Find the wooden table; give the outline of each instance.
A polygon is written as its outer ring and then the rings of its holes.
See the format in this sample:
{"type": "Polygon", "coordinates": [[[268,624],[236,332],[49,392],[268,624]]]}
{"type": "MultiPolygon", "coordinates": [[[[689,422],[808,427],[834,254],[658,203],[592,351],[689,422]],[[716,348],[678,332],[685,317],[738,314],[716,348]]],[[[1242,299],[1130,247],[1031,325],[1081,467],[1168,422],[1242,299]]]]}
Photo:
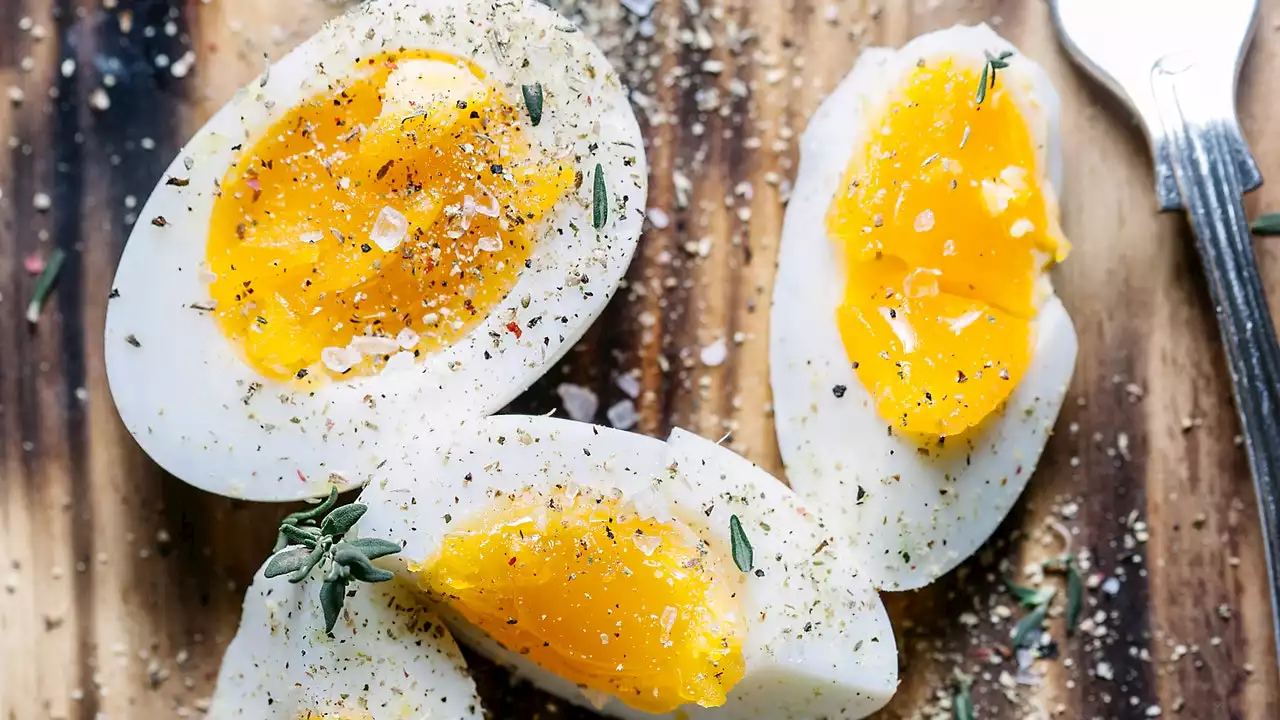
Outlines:
{"type": "MultiPolygon", "coordinates": [[[[733,446],[767,468],[780,469],[769,416],[767,313],[785,189],[806,117],[866,44],[900,44],[915,34],[956,23],[986,20],[1047,68],[1063,97],[1062,132],[1067,158],[1063,221],[1077,248],[1055,279],[1082,337],[1076,376],[1058,429],[1025,498],[979,557],[924,591],[886,596],[902,653],[902,687],[884,717],[946,716],[953,669],[979,673],[974,691],[980,717],[1149,717],[1280,718],[1280,696],[1257,515],[1211,309],[1182,218],[1155,214],[1152,178],[1145,142],[1122,108],[1071,65],[1055,42],[1045,3],[1030,0],[700,0],[659,0],[653,39],[636,38],[637,20],[612,0],[597,1],[587,23],[641,94],[652,169],[650,206],[669,213],[670,226],[648,228],[625,289],[581,345],[516,406],[541,412],[556,407],[554,386],[566,380],[592,387],[606,406],[623,397],[613,380],[620,371],[639,371],[641,431],[661,434],[675,423],[716,438],[731,428],[733,446]],[[1050,623],[1061,656],[1036,665],[1046,676],[1039,686],[1012,683],[1013,663],[985,661],[1018,615],[1002,581],[1056,551],[1056,524],[1091,554],[1093,579],[1119,578],[1086,593],[1084,632],[1067,639],[1059,617],[1050,623]],[[709,369],[696,362],[698,349],[715,338],[740,334],[724,365],[709,369]],[[677,203],[676,187],[687,178],[693,187],[688,208],[677,203]],[[698,27],[714,38],[710,50],[688,42],[698,27]],[[725,62],[722,73],[700,71],[705,59],[725,62]]],[[[113,270],[141,202],[181,144],[236,89],[339,9],[323,0],[4,0],[0,8],[0,101],[0,315],[0,718],[149,718],[198,713],[238,619],[242,590],[268,549],[281,508],[230,501],[200,493],[163,474],[140,452],[118,422],[106,385],[100,340],[113,270]],[[22,318],[34,281],[25,262],[56,247],[69,253],[57,290],[37,327],[22,318]]],[[[1266,175],[1280,178],[1280,140],[1267,91],[1280,71],[1280,1],[1269,0],[1241,81],[1242,124],[1266,175]]],[[[479,662],[477,674],[495,718],[552,717],[546,697],[508,685],[500,672],[479,662]]],[[[1280,243],[1256,243],[1275,309],[1280,311],[1280,243]]],[[[1251,212],[1280,208],[1280,186],[1271,185],[1248,198],[1251,212]]]]}

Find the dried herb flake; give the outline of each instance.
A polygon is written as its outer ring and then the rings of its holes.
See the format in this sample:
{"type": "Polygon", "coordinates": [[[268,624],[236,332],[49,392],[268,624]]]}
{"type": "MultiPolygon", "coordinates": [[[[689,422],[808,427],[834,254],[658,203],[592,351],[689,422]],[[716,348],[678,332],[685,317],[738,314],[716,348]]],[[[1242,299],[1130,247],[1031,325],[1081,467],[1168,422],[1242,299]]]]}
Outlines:
{"type": "Polygon", "coordinates": [[[741,572],[751,572],[753,565],[753,549],[738,517],[736,514],[730,516],[730,529],[731,551],[734,561],[741,572]]]}

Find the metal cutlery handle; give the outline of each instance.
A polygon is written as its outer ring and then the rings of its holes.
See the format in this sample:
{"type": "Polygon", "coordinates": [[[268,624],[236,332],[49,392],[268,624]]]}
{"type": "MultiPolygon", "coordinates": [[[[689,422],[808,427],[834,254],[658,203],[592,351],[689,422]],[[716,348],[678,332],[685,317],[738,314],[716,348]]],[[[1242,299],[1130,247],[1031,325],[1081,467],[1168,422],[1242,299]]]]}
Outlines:
{"type": "MultiPolygon", "coordinates": [[[[1280,346],[1266,302],[1242,202],[1243,186],[1238,170],[1239,152],[1248,150],[1235,122],[1228,117],[1213,117],[1213,108],[1197,107],[1192,83],[1183,86],[1180,73],[1163,73],[1158,67],[1152,80],[1173,171],[1186,213],[1196,235],[1196,246],[1203,263],[1228,362],[1234,397],[1243,429],[1245,445],[1256,488],[1272,592],[1273,618],[1280,618],[1280,516],[1280,346]]],[[[1275,620],[1278,638],[1280,634],[1280,620],[1275,620]]]]}

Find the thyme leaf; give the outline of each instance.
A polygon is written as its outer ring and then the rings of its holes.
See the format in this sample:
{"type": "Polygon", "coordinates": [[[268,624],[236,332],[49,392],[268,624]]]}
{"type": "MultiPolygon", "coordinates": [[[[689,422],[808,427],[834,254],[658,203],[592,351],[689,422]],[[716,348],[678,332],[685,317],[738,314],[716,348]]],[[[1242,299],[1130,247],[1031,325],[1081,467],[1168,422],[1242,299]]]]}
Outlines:
{"type": "Polygon", "coordinates": [[[1067,605],[1066,628],[1068,635],[1073,635],[1083,602],[1083,581],[1073,562],[1067,566],[1067,605]]]}
{"type": "Polygon", "coordinates": [[[271,557],[264,571],[265,578],[273,578],[288,573],[293,573],[306,564],[315,551],[303,547],[293,547],[277,553],[271,557]]]}
{"type": "Polygon", "coordinates": [[[28,323],[34,324],[38,322],[43,307],[57,280],[65,260],[65,252],[60,248],[55,248],[51,254],[43,270],[38,277],[26,311],[26,319],[28,323]]]}
{"type": "Polygon", "coordinates": [[[1022,606],[1030,608],[1044,604],[1050,601],[1055,593],[1055,588],[1051,587],[1033,588],[1016,584],[1009,580],[1005,581],[1010,592],[1022,606]]]}
{"type": "Polygon", "coordinates": [[[1254,221],[1251,226],[1252,233],[1259,236],[1273,236],[1280,235],[1280,213],[1268,213],[1263,215],[1254,221]]]}
{"type": "Polygon", "coordinates": [[[751,571],[753,567],[753,549],[738,517],[736,514],[730,516],[730,530],[731,552],[733,559],[739,570],[745,573],[751,571]]]}
{"type": "Polygon", "coordinates": [[[532,125],[536,127],[540,124],[543,112],[543,89],[541,83],[534,83],[534,84],[522,86],[522,92],[526,108],[529,114],[532,125]]]}
{"type": "Polygon", "coordinates": [[[345,601],[346,594],[347,580],[339,577],[325,580],[320,589],[320,601],[325,624],[325,633],[330,633],[335,625],[345,601]]]}
{"type": "Polygon", "coordinates": [[[602,164],[597,163],[594,175],[592,207],[593,211],[593,225],[596,230],[602,229],[608,220],[608,196],[602,164]]]}
{"type": "Polygon", "coordinates": [[[953,709],[954,720],[974,720],[974,708],[971,693],[972,680],[966,678],[962,678],[958,680],[952,703],[953,709]]]}
{"type": "Polygon", "coordinates": [[[1042,625],[1049,609],[1049,604],[1045,603],[1037,607],[1027,615],[1017,624],[1012,632],[1012,643],[1015,649],[1034,646],[1039,638],[1042,625]]]}

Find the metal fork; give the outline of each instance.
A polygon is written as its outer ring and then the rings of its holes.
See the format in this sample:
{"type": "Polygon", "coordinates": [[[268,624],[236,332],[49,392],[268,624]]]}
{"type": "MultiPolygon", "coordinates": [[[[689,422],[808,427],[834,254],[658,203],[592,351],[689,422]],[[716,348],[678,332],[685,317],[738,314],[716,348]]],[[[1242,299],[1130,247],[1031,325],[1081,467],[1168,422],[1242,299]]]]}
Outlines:
{"type": "Polygon", "coordinates": [[[1129,104],[1143,124],[1153,150],[1157,197],[1161,211],[1184,210],[1194,231],[1223,340],[1261,516],[1271,590],[1273,629],[1280,645],[1280,477],[1280,348],[1266,303],[1242,203],[1242,194],[1261,185],[1262,178],[1244,139],[1235,114],[1236,81],[1243,55],[1253,35],[1258,0],[1049,0],[1062,42],[1077,62],[1129,104]]]}

